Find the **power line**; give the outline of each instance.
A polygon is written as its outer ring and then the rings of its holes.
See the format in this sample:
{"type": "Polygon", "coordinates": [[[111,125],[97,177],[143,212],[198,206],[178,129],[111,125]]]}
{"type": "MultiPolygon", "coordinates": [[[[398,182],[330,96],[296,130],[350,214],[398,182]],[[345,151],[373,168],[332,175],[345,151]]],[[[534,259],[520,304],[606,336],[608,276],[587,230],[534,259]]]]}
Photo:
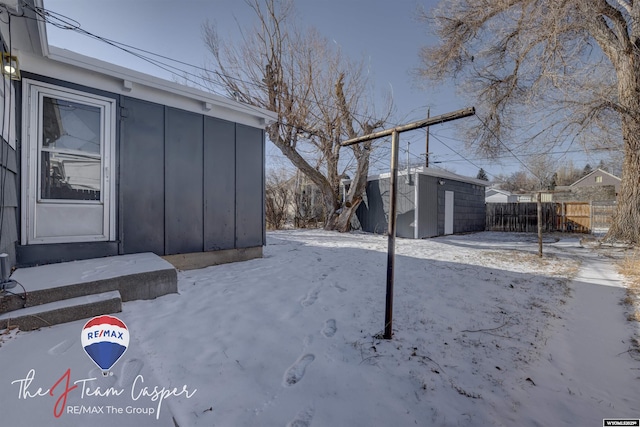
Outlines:
{"type": "MultiPolygon", "coordinates": [[[[128,44],[97,35],[82,28],[80,22],[67,16],[47,9],[34,7],[26,3],[25,6],[35,12],[43,21],[60,29],[73,31],[111,46],[136,57],[176,76],[180,77],[206,91],[211,91],[211,87],[204,85],[201,81],[227,89],[224,83],[186,70],[149,57],[133,51],[143,52],[150,55],[213,74],[225,79],[234,80],[243,84],[264,90],[268,88],[265,84],[240,78],[192,64],[128,44]],[[198,80],[188,78],[188,75],[198,80]]],[[[313,104],[338,111],[338,107],[309,98],[293,97],[299,101],[313,104]]],[[[352,116],[370,120],[370,117],[353,111],[352,116]]],[[[397,125],[389,120],[385,120],[384,124],[397,125]]]]}

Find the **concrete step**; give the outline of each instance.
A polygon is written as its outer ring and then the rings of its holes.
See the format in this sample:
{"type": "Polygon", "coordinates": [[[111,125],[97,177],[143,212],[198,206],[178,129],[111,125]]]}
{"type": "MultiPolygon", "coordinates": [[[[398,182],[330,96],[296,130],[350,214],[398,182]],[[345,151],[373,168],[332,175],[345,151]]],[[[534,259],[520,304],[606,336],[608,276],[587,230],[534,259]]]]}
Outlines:
{"type": "Polygon", "coordinates": [[[12,311],[0,315],[0,329],[16,326],[21,330],[26,331],[82,319],[87,319],[95,316],[119,312],[122,310],[122,299],[118,290],[66,299],[12,311]]]}
{"type": "Polygon", "coordinates": [[[0,297],[0,314],[20,309],[83,296],[119,290],[122,302],[143,299],[152,299],[170,293],[177,293],[177,274],[175,268],[169,263],[153,253],[142,253],[77,261],[18,269],[10,277],[21,285],[10,290],[15,294],[7,293],[0,297]]]}

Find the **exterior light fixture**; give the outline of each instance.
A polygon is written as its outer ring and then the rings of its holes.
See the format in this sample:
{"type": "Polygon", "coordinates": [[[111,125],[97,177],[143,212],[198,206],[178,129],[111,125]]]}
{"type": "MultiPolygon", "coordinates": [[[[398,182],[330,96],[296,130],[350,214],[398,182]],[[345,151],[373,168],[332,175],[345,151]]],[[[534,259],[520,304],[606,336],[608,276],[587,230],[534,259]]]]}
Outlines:
{"type": "Polygon", "coordinates": [[[18,59],[17,56],[11,54],[3,51],[2,56],[2,74],[9,76],[13,80],[19,80],[21,79],[18,59]]]}
{"type": "Polygon", "coordinates": [[[439,179],[438,182],[439,185],[444,185],[445,183],[446,182],[442,179],[439,179]]]}

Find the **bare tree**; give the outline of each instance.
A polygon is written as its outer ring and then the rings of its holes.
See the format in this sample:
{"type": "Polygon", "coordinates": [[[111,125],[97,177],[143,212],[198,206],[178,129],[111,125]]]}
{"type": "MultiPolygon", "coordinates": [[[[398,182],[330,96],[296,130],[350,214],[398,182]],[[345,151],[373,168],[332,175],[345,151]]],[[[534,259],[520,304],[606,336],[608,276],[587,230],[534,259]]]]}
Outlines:
{"type": "Polygon", "coordinates": [[[501,189],[512,192],[526,192],[533,191],[538,189],[538,180],[532,177],[525,171],[519,170],[507,176],[499,175],[496,177],[501,189]]]}
{"type": "Polygon", "coordinates": [[[579,180],[582,176],[583,169],[574,166],[573,161],[569,160],[558,168],[557,171],[556,184],[562,186],[568,186],[579,180]]]}
{"type": "Polygon", "coordinates": [[[208,23],[203,26],[203,38],[212,55],[212,65],[204,80],[221,84],[228,94],[243,102],[278,112],[278,122],[267,127],[267,136],[294,165],[312,181],[320,191],[327,215],[324,228],[348,231],[351,217],[362,200],[369,167],[369,160],[372,144],[368,143],[351,146],[347,152],[351,154],[353,180],[344,204],[339,196],[341,171],[350,156],[344,158],[339,141],[369,133],[383,126],[391,111],[390,99],[382,114],[378,115],[371,109],[372,101],[366,97],[372,91],[363,63],[355,63],[344,58],[338,50],[314,30],[300,31],[294,26],[292,1],[284,0],[245,0],[255,13],[258,22],[253,29],[243,32],[243,40],[236,44],[221,39],[214,26],[208,23]]]}
{"type": "Polygon", "coordinates": [[[475,95],[481,124],[473,129],[482,149],[494,154],[504,149],[504,141],[515,141],[514,132],[525,133],[543,144],[560,144],[577,141],[587,146],[620,147],[624,154],[622,181],[614,223],[609,232],[608,238],[640,242],[640,107],[640,0],[443,0],[431,15],[424,13],[423,17],[433,24],[440,39],[436,46],[424,48],[421,53],[424,64],[421,74],[431,79],[440,80],[452,76],[466,81],[465,92],[475,95]]]}
{"type": "Polygon", "coordinates": [[[536,181],[535,190],[542,190],[549,189],[552,185],[558,166],[556,161],[548,154],[541,154],[530,159],[527,166],[534,178],[532,178],[536,181]]]}
{"type": "Polygon", "coordinates": [[[266,224],[268,229],[280,229],[284,227],[289,218],[289,210],[292,202],[293,194],[293,186],[291,182],[293,178],[287,175],[284,170],[278,170],[269,172],[266,178],[265,189],[265,216],[266,224]]]}

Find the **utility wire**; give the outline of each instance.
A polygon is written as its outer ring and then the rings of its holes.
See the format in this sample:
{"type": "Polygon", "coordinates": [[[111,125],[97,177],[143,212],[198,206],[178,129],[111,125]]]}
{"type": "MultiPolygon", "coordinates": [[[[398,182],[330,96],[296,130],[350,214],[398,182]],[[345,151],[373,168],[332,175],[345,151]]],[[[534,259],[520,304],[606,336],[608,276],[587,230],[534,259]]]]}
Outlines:
{"type": "Polygon", "coordinates": [[[509,153],[537,179],[542,180],[538,175],[534,172],[517,156],[513,152],[485,122],[480,117],[476,115],[477,118],[482,124],[496,139],[509,153]]]}
{"type": "MultiPolygon", "coordinates": [[[[211,90],[211,86],[203,85],[200,80],[226,89],[226,85],[219,81],[208,78],[202,75],[195,74],[186,70],[138,53],[139,52],[179,64],[208,73],[212,73],[221,77],[232,80],[264,90],[267,86],[257,82],[249,81],[205,68],[128,44],[94,34],[82,28],[80,22],[72,18],[48,9],[33,7],[29,4],[23,3],[25,7],[30,9],[45,22],[64,30],[70,30],[104,43],[123,51],[181,78],[207,91],[211,90]],[[198,80],[192,79],[186,76],[192,77],[198,80]]],[[[484,127],[489,130],[505,149],[524,167],[534,176],[538,178],[536,174],[509,148],[481,118],[477,116],[484,127]]],[[[446,144],[434,134],[433,137],[465,161],[478,168],[470,159],[466,158],[446,144]]],[[[316,100],[300,99],[298,101],[309,102],[329,108],[338,109],[335,106],[321,103],[316,100]]],[[[317,135],[317,133],[283,122],[278,122],[279,124],[296,128],[311,135],[317,135]]],[[[384,123],[394,126],[399,125],[388,120],[384,123]]],[[[353,115],[363,118],[369,118],[355,112],[353,115]]],[[[350,167],[349,163],[346,168],[350,167]]]]}
{"type": "MultiPolygon", "coordinates": [[[[265,84],[244,79],[215,71],[172,58],[124,43],[100,36],[83,29],[79,22],[62,14],[43,8],[36,8],[26,4],[24,6],[35,12],[43,21],[63,30],[70,30],[104,43],[123,51],[160,68],[193,84],[206,91],[211,91],[211,87],[201,83],[201,81],[226,89],[228,87],[224,83],[207,77],[200,74],[195,74],[186,70],[149,57],[133,51],[143,52],[150,55],[184,65],[188,67],[217,75],[225,79],[234,80],[243,84],[263,90],[268,88],[265,84]]],[[[337,110],[336,106],[309,99],[296,97],[297,100],[301,102],[313,103],[326,108],[337,110]]],[[[363,119],[370,119],[370,117],[357,113],[351,113],[355,117],[359,117],[363,119]]],[[[386,119],[385,123],[394,126],[398,125],[386,119]]],[[[280,123],[288,126],[292,126],[284,123],[280,123]]]]}

